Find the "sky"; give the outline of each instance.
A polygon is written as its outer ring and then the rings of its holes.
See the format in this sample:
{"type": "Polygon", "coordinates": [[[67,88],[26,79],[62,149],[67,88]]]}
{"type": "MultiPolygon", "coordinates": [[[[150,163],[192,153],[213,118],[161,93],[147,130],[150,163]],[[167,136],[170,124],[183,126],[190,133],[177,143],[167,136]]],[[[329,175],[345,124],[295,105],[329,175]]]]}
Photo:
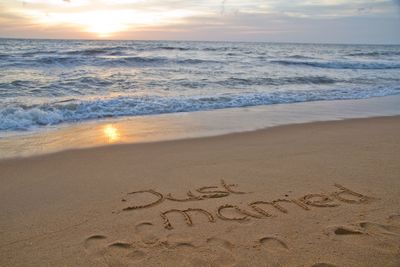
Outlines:
{"type": "Polygon", "coordinates": [[[400,44],[400,0],[0,0],[0,37],[21,38],[91,39],[167,40],[247,41],[324,43],[353,43],[400,44]]]}

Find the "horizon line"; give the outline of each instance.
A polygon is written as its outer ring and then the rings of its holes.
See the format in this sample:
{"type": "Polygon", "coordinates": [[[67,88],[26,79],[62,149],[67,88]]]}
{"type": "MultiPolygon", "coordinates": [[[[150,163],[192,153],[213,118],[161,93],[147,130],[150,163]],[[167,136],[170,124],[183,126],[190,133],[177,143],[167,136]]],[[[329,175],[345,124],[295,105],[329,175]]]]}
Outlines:
{"type": "Polygon", "coordinates": [[[309,45],[313,44],[320,45],[362,45],[371,46],[376,45],[399,46],[400,43],[354,43],[336,42],[338,43],[332,42],[310,42],[288,41],[250,41],[228,40],[200,40],[178,39],[169,40],[167,39],[107,39],[73,38],[44,38],[38,37],[34,38],[14,37],[4,37],[0,36],[0,39],[23,40],[53,41],[96,41],[100,42],[103,41],[107,42],[118,41],[148,42],[201,42],[220,43],[224,42],[229,43],[259,43],[282,44],[298,44],[300,45],[305,44],[309,45]]]}

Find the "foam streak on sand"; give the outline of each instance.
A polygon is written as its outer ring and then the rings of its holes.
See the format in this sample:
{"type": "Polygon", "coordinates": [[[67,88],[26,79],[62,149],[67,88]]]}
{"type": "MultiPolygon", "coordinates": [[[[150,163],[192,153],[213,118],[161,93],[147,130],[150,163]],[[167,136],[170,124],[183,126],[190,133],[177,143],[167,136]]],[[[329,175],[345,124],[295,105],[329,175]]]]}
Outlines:
{"type": "Polygon", "coordinates": [[[62,152],[33,157],[0,161],[0,266],[36,266],[45,264],[58,266],[245,266],[399,266],[400,238],[400,137],[400,116],[394,117],[361,119],[282,126],[258,131],[213,137],[152,143],[111,146],[62,152]]]}

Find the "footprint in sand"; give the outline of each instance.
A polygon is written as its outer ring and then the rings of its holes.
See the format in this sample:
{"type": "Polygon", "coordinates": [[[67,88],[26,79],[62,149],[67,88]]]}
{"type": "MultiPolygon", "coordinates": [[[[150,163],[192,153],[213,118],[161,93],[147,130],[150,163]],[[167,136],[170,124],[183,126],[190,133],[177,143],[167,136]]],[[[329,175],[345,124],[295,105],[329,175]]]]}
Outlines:
{"type": "Polygon", "coordinates": [[[107,237],[103,235],[95,235],[88,237],[84,242],[84,248],[86,252],[86,253],[94,255],[95,254],[100,254],[97,256],[101,256],[103,248],[106,246],[107,240],[106,242],[107,237]]]}
{"type": "Polygon", "coordinates": [[[104,261],[110,266],[123,266],[135,262],[142,260],[146,257],[146,253],[142,249],[135,247],[133,243],[121,241],[115,241],[110,243],[106,235],[94,235],[87,238],[84,242],[84,247],[85,251],[93,260],[100,261],[104,261]]]}
{"type": "Polygon", "coordinates": [[[123,242],[115,242],[108,245],[103,256],[106,262],[111,266],[121,266],[125,265],[145,259],[146,254],[142,249],[136,248],[131,244],[123,242]]]}
{"type": "Polygon", "coordinates": [[[235,265],[237,261],[233,253],[232,253],[235,246],[233,243],[225,239],[217,237],[212,237],[207,239],[206,244],[207,242],[207,248],[211,250],[215,253],[216,253],[216,257],[212,261],[212,266],[231,266],[235,265]]]}
{"type": "Polygon", "coordinates": [[[207,239],[207,244],[211,247],[218,247],[223,249],[229,252],[231,252],[234,248],[235,246],[230,241],[223,239],[215,237],[212,237],[207,239]]]}
{"type": "Polygon", "coordinates": [[[278,238],[274,236],[267,236],[260,238],[257,242],[256,247],[261,247],[265,249],[269,252],[283,252],[288,250],[289,248],[286,242],[285,242],[278,238]]]}
{"type": "Polygon", "coordinates": [[[325,233],[332,238],[338,240],[342,240],[343,242],[356,244],[358,246],[370,247],[379,250],[395,253],[400,249],[400,226],[391,224],[383,224],[372,222],[364,221],[366,222],[360,222],[352,225],[346,226],[332,226],[325,229],[325,233]]]}
{"type": "Polygon", "coordinates": [[[164,243],[168,248],[175,249],[188,249],[190,250],[196,248],[196,246],[194,243],[193,237],[191,235],[187,234],[169,234],[167,237],[166,241],[164,243]]]}
{"type": "Polygon", "coordinates": [[[384,224],[375,223],[371,222],[362,222],[358,224],[360,225],[360,227],[365,230],[365,232],[373,234],[380,234],[397,236],[400,235],[400,226],[384,224]]]}
{"type": "Polygon", "coordinates": [[[153,223],[146,221],[145,222],[141,222],[135,225],[135,231],[137,232],[141,232],[145,230],[147,230],[145,229],[153,226],[153,223]]]}
{"type": "Polygon", "coordinates": [[[159,243],[159,237],[158,239],[157,234],[154,230],[154,226],[153,223],[145,221],[146,222],[141,222],[137,224],[136,223],[135,229],[136,235],[137,233],[140,237],[143,244],[147,246],[151,246],[155,245],[159,243]]]}
{"type": "Polygon", "coordinates": [[[358,235],[362,235],[365,234],[364,232],[354,227],[348,226],[331,226],[333,227],[328,227],[325,232],[325,234],[329,235],[342,236],[358,235]]]}

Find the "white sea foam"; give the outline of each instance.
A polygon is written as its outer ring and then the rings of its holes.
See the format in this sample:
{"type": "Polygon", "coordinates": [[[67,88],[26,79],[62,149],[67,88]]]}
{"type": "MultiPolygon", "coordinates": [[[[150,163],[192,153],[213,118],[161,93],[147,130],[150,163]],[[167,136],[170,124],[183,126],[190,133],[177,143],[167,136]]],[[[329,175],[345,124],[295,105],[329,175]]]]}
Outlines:
{"type": "Polygon", "coordinates": [[[400,94],[400,87],[391,89],[368,91],[363,90],[357,91],[340,90],[323,92],[319,91],[296,91],[264,93],[251,93],[236,95],[189,97],[170,98],[157,96],[149,97],[119,97],[108,99],[101,99],[85,101],[80,101],[74,100],[58,102],[51,104],[47,104],[28,106],[19,106],[11,105],[0,109],[0,130],[28,130],[36,127],[48,125],[54,125],[66,122],[76,122],[85,120],[115,117],[144,115],[195,111],[252,106],[315,101],[326,100],[336,100],[368,98],[373,97],[400,94]]]}

